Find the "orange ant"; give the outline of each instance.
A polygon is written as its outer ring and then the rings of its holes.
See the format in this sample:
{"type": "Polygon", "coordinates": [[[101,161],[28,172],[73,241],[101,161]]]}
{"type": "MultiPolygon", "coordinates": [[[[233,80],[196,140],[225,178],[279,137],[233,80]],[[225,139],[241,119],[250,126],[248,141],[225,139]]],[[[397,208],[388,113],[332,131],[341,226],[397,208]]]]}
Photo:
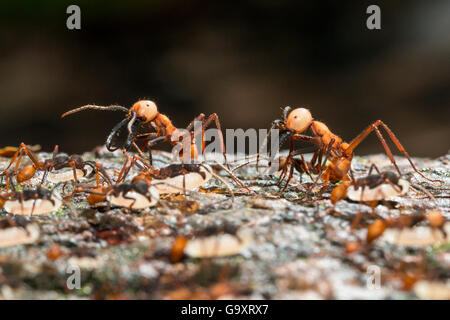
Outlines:
{"type": "MultiPolygon", "coordinates": [[[[208,118],[202,113],[193,120],[187,127],[186,132],[174,126],[168,116],[159,113],[156,105],[153,101],[147,100],[140,100],[133,105],[130,109],[116,105],[107,106],[87,105],[71,110],[63,114],[62,118],[74,113],[84,110],[121,111],[127,113],[127,116],[113,128],[106,141],[106,148],[111,152],[120,148],[113,146],[113,140],[119,135],[120,131],[123,127],[127,126],[128,134],[127,138],[122,148],[128,151],[132,145],[141,156],[142,152],[135,142],[138,140],[144,140],[143,145],[143,149],[147,148],[149,151],[149,160],[152,165],[151,148],[158,143],[164,141],[169,141],[173,147],[178,145],[189,132],[192,139],[185,139],[183,147],[184,150],[190,150],[191,159],[196,159],[198,155],[198,150],[195,144],[194,138],[197,134],[194,130],[194,123],[199,120],[202,125],[202,152],[205,148],[204,130],[214,121],[219,132],[219,137],[221,145],[222,153],[226,162],[225,146],[222,132],[218,116],[216,113],[211,114],[208,118]],[[148,132],[140,134],[138,132],[141,127],[146,125],[156,130],[156,132],[148,132]],[[191,146],[186,144],[190,142],[191,146]]],[[[183,158],[182,149],[180,153],[180,158],[183,158]]]]}
{"type": "MultiPolygon", "coordinates": [[[[394,166],[397,172],[401,175],[400,169],[398,167],[390,149],[382,135],[379,129],[380,126],[384,129],[397,148],[408,160],[414,171],[427,180],[434,182],[441,182],[438,180],[432,180],[428,178],[418,170],[403,146],[388,126],[379,119],[370,125],[357,136],[349,143],[345,142],[338,136],[332,133],[326,125],[322,122],[314,120],[309,110],[305,108],[297,108],[293,110],[291,107],[284,107],[282,115],[282,119],[275,120],[272,125],[271,129],[279,129],[282,140],[290,139],[290,149],[288,157],[283,161],[284,171],[285,173],[288,166],[293,164],[294,150],[294,140],[300,140],[312,143],[318,147],[309,162],[305,161],[301,154],[301,160],[297,161],[296,166],[308,174],[318,174],[327,185],[329,181],[347,181],[352,180],[348,173],[351,172],[351,163],[353,156],[353,152],[358,145],[374,130],[381,143],[385,152],[394,166]],[[302,134],[311,128],[312,136],[302,134]],[[327,165],[327,160],[331,162],[327,165]]],[[[285,189],[293,174],[293,168],[291,168],[286,185],[283,189],[285,189]]],[[[264,145],[267,141],[267,137],[264,145]]]]}
{"type": "Polygon", "coordinates": [[[63,153],[59,153],[59,148],[57,144],[54,149],[52,158],[41,162],[31,149],[22,142],[9,164],[0,175],[7,177],[6,189],[9,189],[9,185],[11,184],[11,177],[17,174],[17,181],[19,184],[32,179],[37,171],[45,171],[41,183],[42,185],[45,181],[48,174],[53,170],[60,170],[64,168],[72,168],[73,176],[62,174],[60,175],[56,174],[51,177],[55,183],[73,180],[78,181],[78,177],[86,177],[87,175],[86,165],[90,166],[93,170],[98,170],[94,161],[84,161],[80,155],[73,155],[69,156],[63,153]],[[19,170],[19,167],[24,154],[31,160],[33,164],[26,166],[19,170]],[[8,170],[15,162],[14,170],[8,170]]]}

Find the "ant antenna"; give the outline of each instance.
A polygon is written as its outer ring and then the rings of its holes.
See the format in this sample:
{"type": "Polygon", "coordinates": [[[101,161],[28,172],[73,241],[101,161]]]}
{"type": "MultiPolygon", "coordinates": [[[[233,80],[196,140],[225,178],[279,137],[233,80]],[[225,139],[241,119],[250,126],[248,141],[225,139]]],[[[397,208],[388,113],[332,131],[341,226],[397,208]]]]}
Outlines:
{"type": "Polygon", "coordinates": [[[92,110],[111,111],[122,111],[126,113],[130,112],[129,111],[128,109],[122,106],[116,105],[104,106],[90,105],[86,105],[69,111],[65,113],[60,117],[63,118],[67,116],[81,111],[90,109],[92,110]]]}

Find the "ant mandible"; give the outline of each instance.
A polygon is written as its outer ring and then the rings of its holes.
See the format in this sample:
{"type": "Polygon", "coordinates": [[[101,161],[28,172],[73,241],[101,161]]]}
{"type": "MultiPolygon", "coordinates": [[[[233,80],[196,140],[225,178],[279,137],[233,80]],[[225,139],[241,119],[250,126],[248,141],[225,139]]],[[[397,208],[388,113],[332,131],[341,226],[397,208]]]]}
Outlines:
{"type": "MultiPolygon", "coordinates": [[[[191,139],[184,140],[183,150],[190,150],[191,159],[196,159],[198,155],[198,151],[193,138],[198,133],[193,131],[195,121],[200,121],[202,124],[202,153],[205,148],[204,130],[214,121],[219,132],[219,136],[222,152],[226,163],[226,157],[224,140],[218,116],[215,112],[208,117],[202,113],[193,120],[187,127],[185,131],[175,127],[167,115],[159,113],[156,104],[150,100],[140,100],[133,105],[130,109],[116,105],[107,106],[87,105],[71,110],[63,114],[62,118],[74,113],[84,110],[119,111],[127,113],[127,116],[113,128],[106,141],[106,148],[111,152],[120,148],[113,147],[113,140],[119,133],[122,128],[127,126],[128,132],[128,136],[122,148],[128,151],[132,145],[141,156],[142,152],[135,142],[138,140],[144,140],[143,146],[149,150],[150,163],[152,164],[151,148],[158,143],[162,141],[169,141],[173,147],[177,145],[186,137],[186,131],[190,133],[191,139]],[[157,132],[147,132],[142,134],[138,134],[138,130],[143,125],[148,125],[154,128],[157,132]],[[191,145],[185,145],[190,142],[191,145]]],[[[182,149],[180,153],[180,158],[183,158],[182,149]]]]}
{"type": "MultiPolygon", "coordinates": [[[[282,120],[278,119],[273,122],[271,129],[280,129],[282,140],[290,138],[290,150],[286,161],[283,161],[284,166],[292,165],[292,158],[296,155],[294,151],[294,140],[300,140],[310,142],[317,146],[318,150],[314,152],[312,159],[308,163],[303,158],[295,165],[310,174],[312,172],[319,175],[327,185],[329,181],[347,181],[351,180],[349,173],[353,156],[353,152],[358,145],[374,130],[383,147],[385,152],[394,166],[397,172],[401,175],[400,171],[390,149],[382,135],[379,129],[380,126],[384,129],[397,148],[408,160],[414,171],[427,180],[434,182],[441,182],[438,180],[432,180],[428,178],[418,170],[403,146],[388,126],[379,119],[370,125],[358,135],[349,143],[345,142],[338,136],[331,132],[325,123],[313,119],[310,111],[305,108],[297,108],[293,110],[291,107],[284,107],[282,115],[282,120]],[[314,135],[310,136],[303,134],[309,127],[314,135]],[[328,158],[330,161],[329,165],[325,165],[328,158]],[[326,157],[323,163],[322,157],[326,157]]],[[[289,182],[293,174],[292,166],[287,181],[289,182]]]]}

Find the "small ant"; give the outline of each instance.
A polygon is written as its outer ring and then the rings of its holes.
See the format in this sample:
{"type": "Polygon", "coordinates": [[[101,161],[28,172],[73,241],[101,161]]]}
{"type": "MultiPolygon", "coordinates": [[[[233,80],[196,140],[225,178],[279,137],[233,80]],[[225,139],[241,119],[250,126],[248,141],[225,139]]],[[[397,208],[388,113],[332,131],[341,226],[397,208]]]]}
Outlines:
{"type": "MultiPolygon", "coordinates": [[[[381,219],[377,219],[369,226],[365,242],[370,243],[381,236],[387,228],[393,228],[398,230],[396,242],[401,241],[401,236],[403,231],[407,232],[408,228],[410,230],[423,221],[427,221],[429,227],[433,230],[439,230],[446,239],[448,236],[445,227],[446,219],[439,210],[435,210],[427,211],[422,209],[418,212],[406,215],[401,215],[395,218],[381,219]]],[[[405,237],[408,242],[415,241],[428,244],[426,238],[423,233],[417,233],[405,237]]]]}
{"type": "Polygon", "coordinates": [[[330,199],[333,204],[343,199],[347,196],[350,200],[356,201],[369,202],[373,201],[377,202],[391,196],[400,195],[406,193],[409,189],[409,182],[400,178],[400,177],[391,171],[380,172],[374,164],[369,171],[369,175],[349,182],[344,182],[333,189],[330,199]],[[371,175],[372,168],[376,168],[377,174],[371,175]]]}
{"type": "MultiPolygon", "coordinates": [[[[124,181],[129,173],[132,167],[135,166],[139,168],[141,172],[134,177],[131,182],[143,181],[154,186],[161,194],[174,193],[178,193],[182,190],[185,195],[187,191],[191,191],[201,186],[213,177],[223,183],[229,191],[234,203],[234,194],[230,185],[222,178],[218,175],[214,173],[213,169],[209,165],[202,163],[174,163],[158,169],[155,169],[140,156],[136,154],[133,158],[126,154],[127,158],[119,174],[117,181],[118,183],[124,181]]],[[[229,173],[232,178],[239,183],[238,179],[224,166],[217,164],[229,173]]]]}
{"type": "MultiPolygon", "coordinates": [[[[137,140],[143,140],[143,148],[148,147],[150,164],[152,165],[151,147],[162,141],[169,141],[173,147],[179,144],[187,134],[174,126],[168,116],[159,113],[156,104],[150,100],[140,100],[133,105],[130,109],[116,105],[107,106],[87,105],[71,110],[63,114],[62,118],[74,113],[84,110],[121,111],[127,113],[127,116],[113,128],[106,141],[106,148],[112,152],[120,148],[113,146],[113,139],[119,135],[121,129],[126,126],[128,131],[128,136],[122,147],[125,150],[129,150],[132,145],[141,156],[142,152],[136,143],[137,140]],[[157,132],[147,132],[142,134],[138,134],[140,127],[147,125],[148,130],[150,126],[157,132]]],[[[190,150],[191,159],[196,159],[198,155],[198,151],[193,138],[199,133],[193,131],[195,121],[201,121],[202,125],[202,152],[205,148],[204,130],[214,121],[219,132],[219,137],[224,158],[226,163],[225,145],[222,132],[218,116],[216,113],[211,114],[207,119],[203,112],[190,123],[186,129],[191,134],[191,139],[186,139],[183,150],[190,150]],[[189,141],[191,145],[186,145],[189,141]]],[[[179,154],[181,159],[183,157],[182,149],[179,154]]]]}
{"type": "Polygon", "coordinates": [[[34,190],[27,190],[12,192],[8,192],[0,195],[0,207],[3,207],[5,211],[9,213],[22,215],[47,214],[56,211],[61,207],[63,203],[61,199],[53,194],[53,192],[47,189],[40,187],[34,190]]]}
{"type": "MultiPolygon", "coordinates": [[[[293,174],[292,164],[309,174],[318,174],[327,185],[329,181],[350,181],[349,173],[354,149],[374,130],[392,164],[401,176],[401,173],[397,165],[390,149],[382,135],[378,127],[381,126],[387,133],[398,149],[408,160],[414,171],[427,180],[434,182],[441,182],[438,180],[432,180],[428,178],[417,169],[403,146],[386,124],[379,120],[370,125],[357,136],[349,143],[345,142],[338,136],[332,133],[324,123],[313,119],[310,111],[305,108],[297,108],[293,110],[291,107],[284,107],[282,115],[282,119],[275,120],[272,125],[271,129],[279,129],[282,142],[290,138],[290,149],[288,157],[284,162],[285,166],[291,165],[290,171],[284,191],[293,174]],[[300,153],[301,159],[296,162],[291,161],[295,155],[294,148],[294,140],[300,140],[309,142],[319,147],[314,153],[310,161],[306,162],[300,153]],[[309,127],[314,135],[310,136],[303,134],[309,127]],[[330,164],[326,163],[329,158],[330,164]]],[[[267,142],[267,137],[263,145],[267,142]]]]}
{"type": "Polygon", "coordinates": [[[74,193],[89,193],[90,195],[87,200],[89,204],[93,206],[106,200],[111,204],[115,206],[127,208],[131,210],[139,210],[154,206],[159,200],[159,193],[155,188],[142,181],[139,181],[135,183],[123,183],[106,187],[99,187],[92,189],[89,186],[85,188],[83,187],[79,187],[75,188],[74,193]]]}
{"type": "Polygon", "coordinates": [[[10,163],[0,175],[7,177],[6,189],[8,190],[11,182],[11,177],[17,174],[17,182],[20,184],[33,178],[37,170],[38,171],[45,171],[41,183],[43,185],[49,173],[51,182],[57,183],[73,180],[78,182],[78,177],[86,177],[87,175],[86,165],[90,166],[93,170],[93,172],[98,169],[94,161],[84,161],[80,155],[73,155],[69,156],[64,153],[59,153],[59,148],[57,144],[54,149],[52,158],[41,162],[35,154],[22,142],[19,148],[12,158],[10,163]],[[26,166],[19,170],[20,163],[24,154],[26,154],[33,164],[26,166]],[[69,175],[63,173],[61,174],[54,174],[50,172],[53,170],[60,170],[64,168],[72,168],[72,173],[69,175]],[[14,170],[8,170],[15,162],[14,170]]]}
{"type": "Polygon", "coordinates": [[[72,194],[65,200],[66,202],[77,193],[88,193],[90,194],[87,200],[90,205],[93,206],[100,202],[107,200],[110,204],[120,207],[127,208],[131,210],[136,210],[143,209],[154,206],[159,200],[159,193],[157,189],[152,186],[146,181],[142,180],[134,181],[130,183],[119,183],[113,184],[111,179],[106,171],[99,168],[105,181],[108,185],[107,187],[91,185],[75,187],[72,194]]]}

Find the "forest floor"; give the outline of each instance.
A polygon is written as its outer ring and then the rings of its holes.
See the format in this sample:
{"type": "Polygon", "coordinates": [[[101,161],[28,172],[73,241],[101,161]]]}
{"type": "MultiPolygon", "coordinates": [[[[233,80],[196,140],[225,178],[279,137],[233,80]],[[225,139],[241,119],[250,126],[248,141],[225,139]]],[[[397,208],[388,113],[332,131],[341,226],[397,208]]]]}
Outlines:
{"type": "MultiPolygon", "coordinates": [[[[279,196],[275,177],[260,174],[257,178],[254,166],[244,166],[234,173],[254,192],[250,195],[234,184],[225,171],[219,173],[232,184],[236,199],[231,203],[230,192],[218,181],[212,178],[197,192],[161,198],[166,207],[160,205],[137,212],[118,208],[91,208],[83,195],[76,195],[67,206],[51,214],[25,217],[26,222],[37,227],[38,234],[27,244],[1,245],[6,236],[3,222],[9,219],[18,220],[17,216],[0,211],[0,299],[287,299],[413,299],[450,298],[450,241],[440,230],[431,229],[427,221],[422,221],[412,228],[388,228],[381,237],[368,244],[366,238],[368,226],[378,219],[395,219],[400,216],[416,216],[436,209],[448,220],[450,216],[450,154],[436,159],[413,158],[418,168],[429,178],[444,181],[441,185],[428,182],[414,173],[405,158],[396,157],[404,179],[427,190],[434,198],[412,190],[401,196],[395,196],[379,203],[372,214],[372,207],[343,199],[334,206],[329,199],[333,185],[308,189],[312,182],[304,174],[301,182],[297,172],[285,192],[279,196]],[[177,236],[188,241],[205,233],[238,228],[246,233],[245,244],[240,237],[234,246],[243,245],[239,254],[206,258],[187,255],[175,262],[172,247],[177,236]],[[358,212],[363,214],[359,225],[352,231],[350,225],[358,212]]],[[[388,158],[382,154],[353,158],[353,169],[358,176],[366,175],[371,163],[375,163],[381,170],[393,170],[388,158]]],[[[109,172],[120,169],[124,157],[114,155],[97,158],[109,172]]],[[[170,161],[164,152],[156,152],[155,163],[160,166],[170,161]]],[[[0,170],[6,166],[10,159],[0,158],[0,170]]],[[[51,154],[39,153],[40,159],[49,158],[51,154]]],[[[85,159],[94,159],[93,153],[85,153],[85,159]]],[[[37,175],[32,184],[36,184],[41,176],[37,175]]],[[[449,222],[443,228],[450,233],[449,222]]],[[[64,192],[69,193],[72,186],[68,186],[64,192]]]]}

